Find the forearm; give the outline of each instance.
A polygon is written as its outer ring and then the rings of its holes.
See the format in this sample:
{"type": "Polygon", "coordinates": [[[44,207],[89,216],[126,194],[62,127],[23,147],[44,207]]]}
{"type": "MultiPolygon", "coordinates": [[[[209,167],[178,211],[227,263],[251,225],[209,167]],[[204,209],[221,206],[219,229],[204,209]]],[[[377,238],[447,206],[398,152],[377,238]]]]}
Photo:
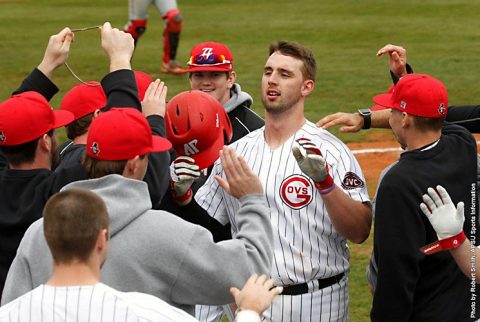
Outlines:
{"type": "Polygon", "coordinates": [[[14,95],[19,94],[28,91],[35,91],[39,93],[44,96],[46,100],[50,101],[53,96],[59,91],[58,87],[40,70],[36,68],[22,81],[21,85],[11,94],[14,95]]]}
{"type": "Polygon", "coordinates": [[[450,252],[455,261],[461,270],[468,278],[472,278],[472,274],[475,274],[475,280],[477,284],[480,284],[480,274],[476,274],[477,267],[480,267],[480,259],[478,255],[477,255],[480,251],[478,247],[473,246],[468,238],[467,238],[460,247],[450,250],[450,252]]]}
{"type": "Polygon", "coordinates": [[[361,243],[368,238],[370,231],[372,219],[370,203],[363,203],[349,197],[343,190],[336,186],[330,193],[322,196],[324,202],[328,212],[330,220],[338,233],[354,243],[361,243]]]}
{"type": "Polygon", "coordinates": [[[391,113],[390,109],[385,109],[383,110],[373,111],[371,115],[371,128],[390,128],[389,122],[389,118],[391,113]]]}

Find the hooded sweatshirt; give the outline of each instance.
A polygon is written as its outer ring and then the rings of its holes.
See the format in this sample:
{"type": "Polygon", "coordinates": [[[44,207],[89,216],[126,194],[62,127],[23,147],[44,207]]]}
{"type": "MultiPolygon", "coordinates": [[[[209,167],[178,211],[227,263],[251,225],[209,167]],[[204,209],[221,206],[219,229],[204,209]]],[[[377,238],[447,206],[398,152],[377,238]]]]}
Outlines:
{"type": "Polygon", "coordinates": [[[233,136],[230,142],[231,144],[246,135],[252,131],[264,126],[264,120],[256,113],[252,110],[250,108],[253,102],[252,97],[247,93],[242,91],[239,84],[235,83],[230,91],[230,98],[224,105],[224,110],[228,113],[233,129],[233,136]]]}
{"type": "MultiPolygon", "coordinates": [[[[195,304],[222,305],[233,301],[229,291],[230,286],[241,287],[252,273],[268,274],[271,268],[273,235],[265,199],[261,194],[248,195],[240,199],[241,207],[237,223],[239,230],[234,239],[214,244],[211,234],[200,226],[189,223],[174,215],[164,211],[151,210],[151,204],[146,183],[116,175],[109,175],[102,178],[75,182],[65,186],[63,190],[75,188],[86,189],[96,193],[106,202],[110,218],[110,231],[109,254],[101,272],[101,282],[121,291],[135,291],[154,295],[173,305],[193,314],[195,304]]],[[[8,274],[2,299],[2,305],[9,302],[46,282],[51,274],[53,261],[43,234],[43,218],[31,225],[25,234],[8,274]]]]}

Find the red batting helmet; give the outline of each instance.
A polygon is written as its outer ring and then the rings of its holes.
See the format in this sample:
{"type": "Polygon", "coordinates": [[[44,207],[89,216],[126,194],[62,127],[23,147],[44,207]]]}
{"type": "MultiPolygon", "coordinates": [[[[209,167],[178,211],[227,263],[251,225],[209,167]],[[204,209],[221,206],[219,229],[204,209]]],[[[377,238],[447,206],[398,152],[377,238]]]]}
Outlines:
{"type": "Polygon", "coordinates": [[[165,115],[167,137],[171,142],[178,156],[182,155],[186,155],[193,158],[198,166],[202,169],[209,167],[219,156],[219,152],[224,145],[229,142],[232,136],[232,127],[229,119],[222,105],[214,98],[207,94],[200,91],[195,90],[183,92],[175,96],[168,102],[165,115]]]}

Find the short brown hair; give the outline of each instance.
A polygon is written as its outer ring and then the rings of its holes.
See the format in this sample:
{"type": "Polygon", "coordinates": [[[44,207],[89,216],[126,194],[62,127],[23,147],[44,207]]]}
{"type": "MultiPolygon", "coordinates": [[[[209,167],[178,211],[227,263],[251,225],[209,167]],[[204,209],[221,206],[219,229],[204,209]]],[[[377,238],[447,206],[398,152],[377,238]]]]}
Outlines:
{"type": "MultiPolygon", "coordinates": [[[[3,153],[9,164],[13,166],[18,166],[22,164],[29,163],[34,163],[35,155],[38,144],[40,137],[31,141],[17,145],[9,146],[1,146],[0,149],[3,153]]],[[[50,130],[47,134],[51,137],[53,137],[54,130],[50,130]]]]}
{"type": "Polygon", "coordinates": [[[103,200],[97,195],[91,191],[79,189],[71,189],[54,194],[47,202],[43,211],[43,216],[44,220],[43,225],[45,237],[55,262],[58,263],[70,263],[75,259],[86,262],[90,256],[95,246],[99,233],[104,229],[108,229],[109,221],[107,209],[103,200]]]}
{"type": "Polygon", "coordinates": [[[311,80],[315,81],[316,77],[316,61],[312,51],[311,50],[296,42],[288,41],[278,41],[278,42],[271,44],[269,50],[269,55],[271,55],[275,52],[278,52],[284,55],[293,57],[302,61],[303,63],[302,74],[305,80],[311,80]]]}
{"type": "Polygon", "coordinates": [[[66,130],[67,136],[70,140],[74,140],[75,138],[88,132],[88,130],[93,119],[94,113],[90,113],[74,121],[66,126],[66,130]]]}
{"type": "Polygon", "coordinates": [[[90,157],[89,155],[85,153],[83,159],[83,166],[85,170],[87,175],[89,179],[99,178],[108,175],[113,174],[117,174],[122,175],[125,167],[127,163],[127,160],[116,160],[112,161],[108,160],[101,160],[90,157]]]}

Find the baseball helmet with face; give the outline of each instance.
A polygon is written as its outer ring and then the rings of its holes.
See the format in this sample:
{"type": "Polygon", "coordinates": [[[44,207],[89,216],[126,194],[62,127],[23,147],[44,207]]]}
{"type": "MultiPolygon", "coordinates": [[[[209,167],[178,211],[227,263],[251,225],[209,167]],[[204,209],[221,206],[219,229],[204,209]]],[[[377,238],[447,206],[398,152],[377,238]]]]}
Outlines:
{"type": "Polygon", "coordinates": [[[178,156],[188,156],[194,159],[196,164],[202,169],[209,167],[219,156],[219,152],[225,144],[231,140],[233,132],[229,118],[221,104],[214,98],[207,94],[196,90],[179,93],[168,102],[165,115],[167,137],[171,142],[178,156]]]}

